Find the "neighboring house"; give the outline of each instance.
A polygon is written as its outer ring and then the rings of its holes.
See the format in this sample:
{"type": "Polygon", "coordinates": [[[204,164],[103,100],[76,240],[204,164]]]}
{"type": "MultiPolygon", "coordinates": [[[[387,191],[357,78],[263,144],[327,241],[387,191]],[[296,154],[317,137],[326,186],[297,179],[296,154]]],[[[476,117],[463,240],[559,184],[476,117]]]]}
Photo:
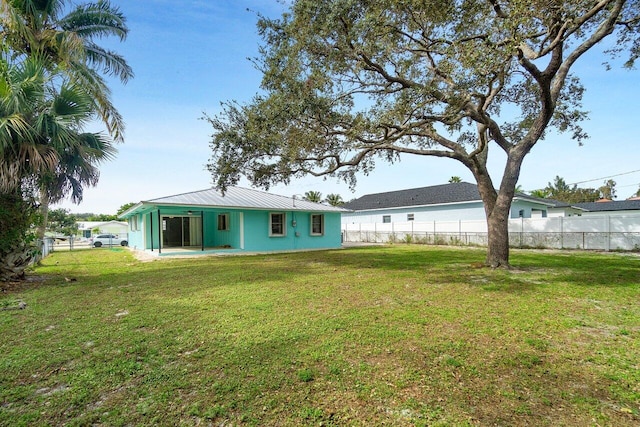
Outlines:
{"type": "Polygon", "coordinates": [[[126,238],[129,226],[127,222],[117,221],[113,220],[111,221],[103,222],[93,221],[77,221],[78,229],[78,237],[85,238],[89,238],[94,234],[109,233],[118,235],[126,238]],[[93,234],[93,230],[97,230],[97,232],[93,234]]]}
{"type": "MultiPolygon", "coordinates": [[[[342,222],[347,224],[368,223],[388,223],[414,221],[431,221],[486,220],[484,207],[476,185],[464,182],[432,186],[366,195],[346,203],[342,206],[353,212],[342,213],[342,222]]],[[[547,217],[547,209],[554,206],[553,202],[517,193],[512,202],[510,218],[540,218],[547,217]]]]}
{"type": "Polygon", "coordinates": [[[590,215],[606,215],[604,214],[627,215],[629,214],[636,215],[640,214],[640,200],[628,200],[612,201],[600,201],[594,202],[573,204],[574,207],[584,210],[583,216],[590,215]]]}
{"type": "Polygon", "coordinates": [[[594,202],[578,203],[568,204],[568,203],[551,200],[550,201],[555,203],[554,207],[549,209],[549,216],[552,217],[562,216],[567,217],[575,216],[630,215],[640,215],[640,200],[635,200],[631,199],[618,201],[604,200],[594,202]]]}
{"type": "Polygon", "coordinates": [[[139,202],[119,216],[129,222],[129,244],[131,248],[158,252],[159,254],[184,253],[184,249],[205,252],[261,252],[337,248],[341,246],[341,215],[345,209],[240,187],[229,187],[224,194],[214,188],[139,202]]]}
{"type": "Polygon", "coordinates": [[[586,211],[583,209],[569,203],[551,199],[545,199],[554,205],[548,208],[548,217],[567,217],[582,216],[586,211]]]}

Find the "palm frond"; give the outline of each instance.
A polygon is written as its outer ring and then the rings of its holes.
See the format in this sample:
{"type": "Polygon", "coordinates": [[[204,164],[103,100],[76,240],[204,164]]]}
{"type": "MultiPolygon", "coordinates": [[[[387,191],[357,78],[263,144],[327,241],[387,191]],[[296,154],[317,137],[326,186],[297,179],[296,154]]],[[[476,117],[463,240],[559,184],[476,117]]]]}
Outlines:
{"type": "Polygon", "coordinates": [[[111,50],[107,50],[94,43],[86,43],[85,48],[86,57],[89,64],[95,67],[99,67],[105,74],[112,76],[117,76],[123,83],[127,83],[130,79],[134,77],[133,69],[128,65],[124,57],[111,50]]]}
{"type": "Polygon", "coordinates": [[[82,64],[77,64],[74,68],[74,76],[76,83],[82,86],[93,98],[97,106],[99,117],[105,125],[110,136],[117,142],[123,142],[125,125],[123,118],[112,103],[110,99],[111,92],[104,80],[96,71],[83,66],[82,64]]]}
{"type": "Polygon", "coordinates": [[[109,36],[117,36],[122,42],[126,39],[128,32],[128,28],[126,25],[126,19],[118,7],[113,6],[107,1],[100,0],[99,2],[79,5],[65,17],[61,18],[58,22],[61,28],[65,31],[75,32],[85,39],[99,38],[109,36]]]}

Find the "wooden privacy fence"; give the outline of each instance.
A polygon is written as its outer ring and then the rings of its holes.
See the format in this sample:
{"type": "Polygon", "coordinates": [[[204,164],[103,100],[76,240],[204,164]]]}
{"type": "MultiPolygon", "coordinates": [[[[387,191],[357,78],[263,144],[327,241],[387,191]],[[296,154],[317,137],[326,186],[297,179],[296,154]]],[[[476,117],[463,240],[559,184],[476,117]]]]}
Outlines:
{"type": "MultiPolygon", "coordinates": [[[[595,216],[539,218],[531,219],[519,218],[509,220],[510,244],[514,247],[553,248],[558,249],[621,250],[640,250],[640,215],[595,216]]],[[[432,244],[467,245],[487,246],[487,232],[486,221],[470,220],[457,221],[431,221],[423,222],[413,221],[389,223],[342,223],[342,237],[344,242],[358,242],[377,243],[398,242],[432,244]]]]}

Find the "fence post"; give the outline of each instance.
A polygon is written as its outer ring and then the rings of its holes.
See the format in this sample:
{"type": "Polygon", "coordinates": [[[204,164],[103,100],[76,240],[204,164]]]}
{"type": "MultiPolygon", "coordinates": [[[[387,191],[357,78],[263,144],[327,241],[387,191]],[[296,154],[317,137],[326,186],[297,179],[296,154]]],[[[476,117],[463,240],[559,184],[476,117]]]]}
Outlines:
{"type": "Polygon", "coordinates": [[[610,251],[611,247],[611,242],[610,221],[610,215],[605,215],[605,237],[606,235],[605,251],[610,251]]]}
{"type": "Polygon", "coordinates": [[[523,245],[523,241],[524,225],[524,217],[522,216],[520,217],[521,221],[521,225],[520,240],[520,247],[521,249],[523,245]]]}

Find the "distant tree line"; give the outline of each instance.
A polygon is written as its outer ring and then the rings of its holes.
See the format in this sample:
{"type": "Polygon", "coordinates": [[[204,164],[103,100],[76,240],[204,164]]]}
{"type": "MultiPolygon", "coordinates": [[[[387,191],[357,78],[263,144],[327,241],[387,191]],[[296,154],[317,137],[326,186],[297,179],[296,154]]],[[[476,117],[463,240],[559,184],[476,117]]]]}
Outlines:
{"type": "Polygon", "coordinates": [[[612,200],[616,198],[616,182],[610,179],[605,181],[599,188],[582,188],[577,186],[577,184],[571,185],[567,184],[565,180],[560,176],[556,176],[552,184],[550,181],[545,188],[531,191],[530,195],[536,197],[556,200],[568,203],[579,203],[592,202],[603,199],[607,199],[612,200]]]}

